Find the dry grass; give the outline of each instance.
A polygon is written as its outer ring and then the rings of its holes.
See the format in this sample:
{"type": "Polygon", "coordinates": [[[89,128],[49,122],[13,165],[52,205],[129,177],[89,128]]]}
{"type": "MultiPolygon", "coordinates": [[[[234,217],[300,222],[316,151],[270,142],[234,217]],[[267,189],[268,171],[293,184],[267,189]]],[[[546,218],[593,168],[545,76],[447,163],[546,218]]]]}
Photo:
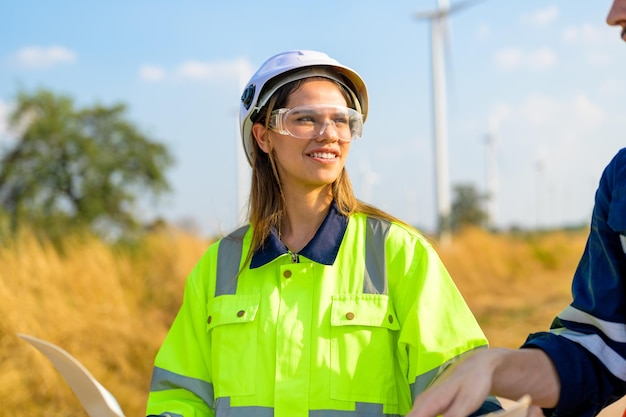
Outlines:
{"type": "Polygon", "coordinates": [[[528,235],[493,235],[479,229],[470,228],[455,236],[451,246],[436,248],[493,346],[519,347],[529,333],[549,328],[553,317],[568,304],[571,298],[570,288],[572,277],[585,245],[587,234],[586,230],[570,232],[562,231],[528,235]]]}
{"type": "Polygon", "coordinates": [[[63,255],[46,243],[40,243],[31,235],[26,234],[0,248],[0,339],[0,396],[3,408],[15,416],[86,416],[78,400],[53,367],[41,354],[17,337],[16,333],[26,333],[58,344],[82,362],[118,400],[128,416],[143,416],[154,356],[180,303],[184,279],[207,246],[207,242],[180,233],[164,232],[151,236],[137,248],[121,250],[113,248],[94,238],[72,237],[65,240],[63,255]]]}
{"type": "MultiPolygon", "coordinates": [[[[152,234],[139,246],[123,249],[111,247],[94,238],[70,237],[64,240],[64,254],[26,234],[0,247],[0,374],[0,393],[3,409],[15,417],[39,415],[73,417],[86,415],[75,396],[52,366],[41,354],[17,337],[16,333],[26,333],[58,344],[82,362],[118,400],[129,417],[143,415],[154,356],[179,306],[185,278],[208,245],[207,241],[171,231],[152,234]]],[[[530,331],[547,328],[553,316],[568,303],[571,277],[584,246],[586,232],[558,232],[533,236],[492,235],[480,230],[469,229],[454,237],[452,246],[437,249],[493,345],[514,347],[519,345],[530,331]]]]}

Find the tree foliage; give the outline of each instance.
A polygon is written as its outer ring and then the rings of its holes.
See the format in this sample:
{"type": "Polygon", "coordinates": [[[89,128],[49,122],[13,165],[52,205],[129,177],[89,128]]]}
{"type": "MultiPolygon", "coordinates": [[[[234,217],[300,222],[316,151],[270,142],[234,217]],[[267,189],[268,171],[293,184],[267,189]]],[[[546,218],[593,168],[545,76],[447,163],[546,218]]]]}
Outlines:
{"type": "Polygon", "coordinates": [[[134,204],[140,194],[147,193],[156,196],[170,189],[164,171],[174,162],[166,147],[143,134],[126,116],[126,107],[123,103],[110,106],[97,105],[78,109],[72,98],[41,89],[31,93],[21,91],[17,94],[16,105],[9,117],[8,128],[16,134],[15,142],[3,151],[0,160],[0,207],[8,216],[13,227],[26,222],[36,227],[51,230],[85,226],[99,233],[115,230],[127,230],[138,225],[139,221],[134,204]]]}
{"type": "Polygon", "coordinates": [[[451,228],[455,231],[465,225],[472,225],[482,227],[486,226],[489,219],[487,212],[483,208],[483,202],[487,199],[487,195],[481,195],[473,185],[465,184],[458,184],[453,187],[454,196],[451,211],[451,228]]]}

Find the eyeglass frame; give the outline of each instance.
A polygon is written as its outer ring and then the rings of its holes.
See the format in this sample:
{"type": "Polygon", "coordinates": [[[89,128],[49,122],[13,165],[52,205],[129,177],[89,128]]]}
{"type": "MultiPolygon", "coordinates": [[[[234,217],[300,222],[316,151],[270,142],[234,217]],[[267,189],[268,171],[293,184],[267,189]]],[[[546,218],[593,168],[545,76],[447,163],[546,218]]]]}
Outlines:
{"type": "Polygon", "coordinates": [[[270,115],[268,125],[269,129],[280,134],[290,136],[298,139],[307,140],[316,139],[322,135],[329,124],[332,124],[339,131],[340,129],[334,120],[325,121],[319,129],[318,133],[311,137],[307,137],[297,136],[287,128],[283,122],[285,115],[295,110],[305,108],[332,108],[339,109],[348,113],[348,123],[351,134],[349,139],[338,137],[339,140],[347,142],[353,141],[361,137],[363,128],[363,114],[356,110],[346,106],[326,104],[313,104],[309,105],[296,106],[291,108],[284,108],[274,109],[270,115]],[[355,120],[359,122],[359,128],[353,130],[352,124],[355,120]]]}

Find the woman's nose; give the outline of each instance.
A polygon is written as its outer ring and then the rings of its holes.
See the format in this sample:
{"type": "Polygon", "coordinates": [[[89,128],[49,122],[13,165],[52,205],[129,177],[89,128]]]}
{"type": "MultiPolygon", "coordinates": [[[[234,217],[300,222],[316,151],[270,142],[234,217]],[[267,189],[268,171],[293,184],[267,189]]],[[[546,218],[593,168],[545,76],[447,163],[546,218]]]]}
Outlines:
{"type": "Polygon", "coordinates": [[[335,141],[339,140],[338,129],[336,125],[333,121],[327,121],[322,127],[320,131],[318,136],[318,140],[321,139],[331,139],[335,141]]]}

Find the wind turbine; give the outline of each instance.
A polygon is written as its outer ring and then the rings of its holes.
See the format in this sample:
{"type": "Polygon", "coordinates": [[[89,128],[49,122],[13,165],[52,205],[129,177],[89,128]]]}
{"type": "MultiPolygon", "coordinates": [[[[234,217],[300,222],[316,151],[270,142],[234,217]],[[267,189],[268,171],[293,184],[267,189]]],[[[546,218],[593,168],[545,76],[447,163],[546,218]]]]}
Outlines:
{"type": "Polygon", "coordinates": [[[436,179],[438,223],[437,231],[440,242],[443,246],[451,243],[451,205],[448,162],[446,85],[445,60],[445,51],[449,45],[448,34],[448,16],[483,0],[470,0],[450,6],[449,0],[438,0],[438,8],[432,11],[415,13],[415,18],[419,20],[428,20],[431,28],[431,67],[433,103],[433,125],[435,145],[436,179]]]}
{"type": "Polygon", "coordinates": [[[488,216],[488,227],[495,230],[498,219],[498,191],[497,152],[498,144],[497,129],[494,122],[492,123],[486,136],[485,143],[486,147],[485,154],[485,182],[487,194],[486,197],[487,201],[486,208],[486,212],[488,216]]]}

